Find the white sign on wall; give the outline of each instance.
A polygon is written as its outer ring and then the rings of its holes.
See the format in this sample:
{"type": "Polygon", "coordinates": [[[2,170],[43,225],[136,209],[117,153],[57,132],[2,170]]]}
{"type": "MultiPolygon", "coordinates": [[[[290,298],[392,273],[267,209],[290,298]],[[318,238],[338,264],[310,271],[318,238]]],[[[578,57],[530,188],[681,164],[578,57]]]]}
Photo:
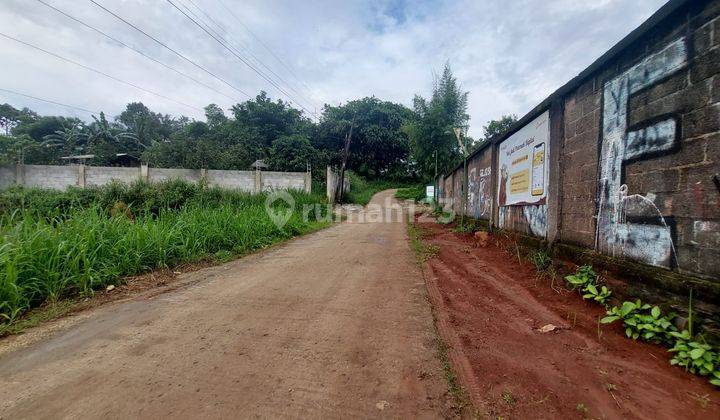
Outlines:
{"type": "Polygon", "coordinates": [[[544,204],[546,199],[548,183],[548,171],[547,157],[549,153],[549,110],[545,112],[504,141],[499,145],[498,200],[500,206],[511,205],[538,204],[544,204]]]}
{"type": "Polygon", "coordinates": [[[433,185],[428,185],[430,186],[426,186],[426,198],[430,199],[434,199],[435,189],[433,185]]]}

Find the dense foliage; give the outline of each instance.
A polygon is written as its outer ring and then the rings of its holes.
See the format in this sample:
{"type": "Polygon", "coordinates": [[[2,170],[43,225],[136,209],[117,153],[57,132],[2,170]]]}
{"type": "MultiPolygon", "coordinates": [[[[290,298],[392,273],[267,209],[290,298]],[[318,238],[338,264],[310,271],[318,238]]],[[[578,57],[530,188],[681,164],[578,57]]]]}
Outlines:
{"type": "Polygon", "coordinates": [[[102,113],[89,124],[74,118],[37,115],[28,109],[18,110],[7,104],[0,107],[0,124],[6,135],[0,137],[0,163],[57,164],[65,163],[64,156],[95,155],[87,162],[96,165],[137,165],[140,160],[153,166],[173,168],[248,169],[257,159],[263,159],[272,171],[304,171],[309,163],[320,176],[328,163],[338,165],[346,136],[352,126],[353,130],[348,168],[367,177],[408,177],[408,138],[401,128],[412,116],[412,111],[405,106],[369,97],[336,106],[326,106],[318,123],[314,123],[286,102],[272,100],[262,91],[256,98],[232,106],[229,117],[218,105],[210,104],[205,109],[206,121],[190,121],[187,117],[177,118],[153,112],[141,103],[130,103],[123,112],[111,121],[102,113]]]}

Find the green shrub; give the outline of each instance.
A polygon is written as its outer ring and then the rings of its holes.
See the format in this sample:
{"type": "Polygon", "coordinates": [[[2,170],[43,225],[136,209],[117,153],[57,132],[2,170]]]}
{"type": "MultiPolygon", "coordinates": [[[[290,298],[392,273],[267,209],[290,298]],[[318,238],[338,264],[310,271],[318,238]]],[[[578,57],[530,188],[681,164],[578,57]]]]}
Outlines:
{"type": "Polygon", "coordinates": [[[610,290],[606,286],[598,284],[598,276],[589,264],[579,267],[576,273],[565,277],[565,279],[573,290],[579,289],[583,298],[589,300],[593,300],[601,304],[605,305],[611,294],[610,290]]]}
{"type": "MultiPolygon", "coordinates": [[[[303,204],[315,205],[323,202],[320,196],[291,192],[296,204],[295,209],[287,223],[279,230],[265,211],[265,194],[251,195],[239,192],[214,189],[205,191],[186,183],[169,182],[158,186],[138,183],[130,186],[112,185],[91,192],[94,201],[87,207],[88,199],[74,191],[65,193],[24,191],[20,194],[31,197],[32,206],[4,216],[0,221],[0,331],[24,312],[47,301],[52,302],[67,296],[90,293],[94,290],[116,282],[117,278],[183,262],[211,258],[222,260],[244,253],[323,226],[328,222],[314,220],[326,214],[322,205],[318,215],[313,208],[306,223],[302,216],[303,204]],[[124,202],[133,212],[133,218],[127,217],[124,209],[111,218],[107,204],[124,202]],[[48,201],[71,203],[61,211],[53,211],[46,206],[48,201]],[[44,195],[49,198],[45,201],[38,198],[44,195]]],[[[273,205],[278,208],[288,206],[279,200],[273,205]]]]}
{"type": "Polygon", "coordinates": [[[670,334],[675,340],[675,345],[668,351],[675,353],[671,360],[671,364],[681,366],[692,373],[710,377],[710,381],[713,385],[720,386],[720,353],[713,351],[709,344],[695,341],[688,330],[684,330],[681,332],[671,332],[670,334]]]}
{"type": "Polygon", "coordinates": [[[624,302],[621,307],[612,307],[607,312],[607,316],[602,319],[600,323],[611,323],[621,318],[626,329],[625,331],[627,336],[634,339],[641,339],[657,343],[670,341],[671,333],[677,330],[670,320],[676,315],[672,313],[663,316],[659,307],[641,303],[639,299],[634,302],[630,301],[624,302]]]}
{"type": "Polygon", "coordinates": [[[425,185],[419,185],[417,186],[402,188],[398,188],[396,192],[395,197],[399,200],[410,200],[418,202],[425,201],[426,197],[425,185]]]}

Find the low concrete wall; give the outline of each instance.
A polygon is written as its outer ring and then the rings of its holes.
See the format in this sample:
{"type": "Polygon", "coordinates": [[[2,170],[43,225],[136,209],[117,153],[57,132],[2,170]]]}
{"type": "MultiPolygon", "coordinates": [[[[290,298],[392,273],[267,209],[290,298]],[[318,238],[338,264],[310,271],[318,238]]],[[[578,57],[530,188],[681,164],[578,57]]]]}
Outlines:
{"type": "MultiPolygon", "coordinates": [[[[336,193],[338,186],[340,175],[334,168],[328,166],[326,170],[327,174],[326,191],[326,195],[330,203],[335,203],[336,193]]],[[[350,181],[346,172],[345,179],[343,185],[344,193],[349,192],[350,185],[350,181]]]]}
{"type": "Polygon", "coordinates": [[[147,166],[135,167],[99,167],[80,165],[57,166],[51,165],[17,165],[0,167],[0,189],[15,185],[63,190],[70,186],[82,187],[101,186],[114,181],[129,183],[142,179],[151,182],[160,182],[175,179],[179,179],[193,183],[199,183],[204,180],[206,185],[252,192],[266,191],[276,189],[293,189],[311,192],[311,172],[272,172],[228,170],[187,169],[177,168],[151,168],[147,166]]]}
{"type": "Polygon", "coordinates": [[[114,180],[126,183],[130,183],[139,179],[141,175],[140,168],[118,167],[85,167],[85,186],[99,186],[107,184],[114,180]]]}
{"type": "Polygon", "coordinates": [[[256,176],[255,171],[223,170],[208,170],[207,172],[206,181],[209,186],[215,186],[225,188],[234,188],[246,191],[255,191],[255,180],[256,176]]]}

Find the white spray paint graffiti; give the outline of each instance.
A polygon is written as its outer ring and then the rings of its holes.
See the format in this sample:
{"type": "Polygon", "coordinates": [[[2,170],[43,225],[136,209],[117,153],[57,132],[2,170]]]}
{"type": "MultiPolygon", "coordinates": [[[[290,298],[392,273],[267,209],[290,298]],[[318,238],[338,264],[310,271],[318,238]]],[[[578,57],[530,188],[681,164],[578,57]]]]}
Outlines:
{"type": "Polygon", "coordinates": [[[523,213],[530,229],[531,233],[536,236],[544,238],[547,234],[547,205],[529,205],[523,207],[523,213]]]}
{"type": "MultiPolygon", "coordinates": [[[[626,196],[626,187],[621,184],[622,163],[628,160],[637,160],[648,154],[671,150],[676,143],[675,128],[677,122],[673,119],[667,119],[649,127],[627,133],[628,104],[630,95],[683,68],[687,62],[687,48],[684,38],[671,43],[661,51],[648,57],[622,74],[605,83],[603,93],[603,117],[599,209],[597,221],[596,248],[611,255],[625,255],[656,266],[669,266],[674,253],[671,232],[661,215],[659,224],[646,224],[630,223],[625,220],[626,200],[638,195],[626,196]]],[[[651,200],[647,200],[659,212],[651,200]]]]}
{"type": "Polygon", "coordinates": [[[628,132],[627,137],[624,161],[638,159],[649,154],[671,150],[675,146],[677,122],[671,118],[657,123],[657,124],[637,130],[628,132]]]}
{"type": "Polygon", "coordinates": [[[468,177],[468,214],[478,219],[491,217],[492,199],[492,195],[490,190],[491,174],[491,168],[487,167],[479,170],[476,168],[469,168],[468,177]]]}

